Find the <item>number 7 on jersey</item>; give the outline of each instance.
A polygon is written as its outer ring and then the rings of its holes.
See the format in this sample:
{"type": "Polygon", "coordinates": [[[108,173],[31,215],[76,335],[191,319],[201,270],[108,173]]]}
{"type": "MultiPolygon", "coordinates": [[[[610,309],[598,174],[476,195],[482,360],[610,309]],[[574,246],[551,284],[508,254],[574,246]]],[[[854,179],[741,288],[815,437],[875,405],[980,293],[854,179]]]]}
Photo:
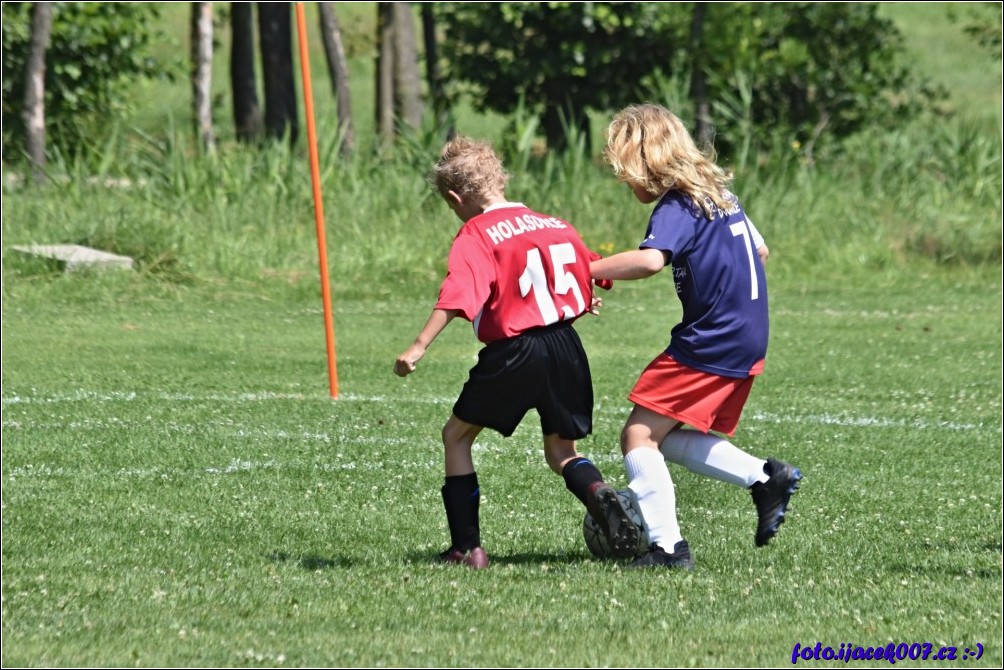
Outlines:
{"type": "Polygon", "coordinates": [[[751,284],[751,300],[758,300],[758,282],[754,257],[754,252],[747,221],[745,220],[729,225],[734,237],[742,237],[746,248],[749,264],[751,284]]]}

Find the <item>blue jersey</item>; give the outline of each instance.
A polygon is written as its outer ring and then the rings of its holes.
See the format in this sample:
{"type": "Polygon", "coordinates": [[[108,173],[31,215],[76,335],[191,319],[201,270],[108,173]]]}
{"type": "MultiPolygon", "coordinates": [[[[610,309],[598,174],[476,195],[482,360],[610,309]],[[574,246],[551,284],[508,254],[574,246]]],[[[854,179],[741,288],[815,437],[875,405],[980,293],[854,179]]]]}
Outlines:
{"type": "Polygon", "coordinates": [[[742,378],[759,373],[766,355],[769,332],[768,307],[765,272],[754,243],[750,224],[738,200],[733,197],[727,210],[714,209],[714,217],[710,220],[690,197],[677,191],[670,191],[659,200],[651,216],[642,249],[652,248],[668,253],[672,266],[675,288],[683,307],[682,321],[673,328],[666,353],[688,367],[725,377],[742,378]]]}

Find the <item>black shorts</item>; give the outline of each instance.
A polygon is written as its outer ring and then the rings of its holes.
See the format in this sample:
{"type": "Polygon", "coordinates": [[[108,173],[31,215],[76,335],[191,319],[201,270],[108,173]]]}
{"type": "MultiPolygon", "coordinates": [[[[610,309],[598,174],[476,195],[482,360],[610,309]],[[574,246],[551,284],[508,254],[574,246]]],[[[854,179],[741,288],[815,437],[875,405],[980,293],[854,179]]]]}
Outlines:
{"type": "Polygon", "coordinates": [[[577,333],[570,323],[561,323],[532,330],[515,337],[490,343],[480,351],[477,364],[470,370],[469,378],[453,408],[453,413],[460,419],[468,423],[493,429],[508,438],[531,408],[537,409],[543,434],[557,434],[564,439],[579,440],[592,432],[593,391],[588,359],[577,333]]]}

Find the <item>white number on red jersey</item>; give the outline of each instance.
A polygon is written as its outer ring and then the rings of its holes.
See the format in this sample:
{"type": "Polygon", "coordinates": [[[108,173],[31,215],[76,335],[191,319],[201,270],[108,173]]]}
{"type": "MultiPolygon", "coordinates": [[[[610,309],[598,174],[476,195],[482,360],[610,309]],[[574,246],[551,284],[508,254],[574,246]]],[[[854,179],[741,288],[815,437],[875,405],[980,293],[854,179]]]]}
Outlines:
{"type": "MultiPolygon", "coordinates": [[[[559,315],[551,293],[539,249],[528,250],[526,266],[519,280],[521,296],[526,297],[531,290],[546,326],[559,321],[559,315]]],[[[584,311],[585,303],[581,289],[574,275],[565,270],[565,266],[574,264],[576,260],[575,249],[571,243],[549,245],[548,249],[554,271],[553,295],[558,296],[567,295],[570,291],[576,299],[577,312],[567,305],[562,306],[562,314],[560,318],[572,318],[584,311]]]]}

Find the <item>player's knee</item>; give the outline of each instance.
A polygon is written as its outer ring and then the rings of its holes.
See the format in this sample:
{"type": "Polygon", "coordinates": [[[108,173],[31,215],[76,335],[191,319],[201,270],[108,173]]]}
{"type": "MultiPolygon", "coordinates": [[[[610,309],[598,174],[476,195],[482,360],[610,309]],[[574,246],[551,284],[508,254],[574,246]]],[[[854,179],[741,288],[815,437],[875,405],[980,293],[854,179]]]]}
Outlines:
{"type": "Polygon", "coordinates": [[[620,436],[620,443],[622,455],[626,455],[632,443],[632,438],[633,432],[631,426],[625,426],[622,430],[620,436]]]}
{"type": "Polygon", "coordinates": [[[635,448],[642,446],[652,446],[652,434],[651,430],[648,426],[641,424],[628,424],[621,430],[621,447],[622,455],[626,455],[630,451],[635,448]]]}

